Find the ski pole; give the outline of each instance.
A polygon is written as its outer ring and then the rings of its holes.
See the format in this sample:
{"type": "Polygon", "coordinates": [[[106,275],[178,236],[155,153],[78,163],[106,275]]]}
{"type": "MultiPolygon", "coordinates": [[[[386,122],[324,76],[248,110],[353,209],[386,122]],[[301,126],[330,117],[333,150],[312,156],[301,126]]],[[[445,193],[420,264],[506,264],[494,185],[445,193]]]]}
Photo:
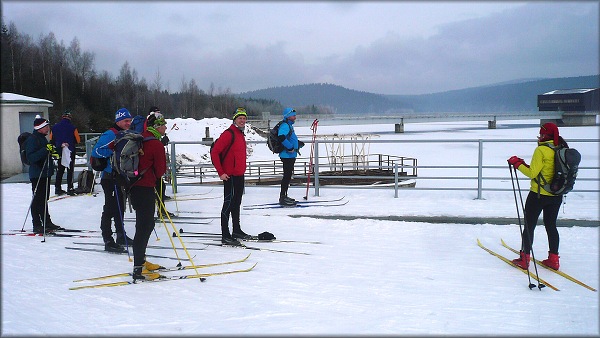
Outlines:
{"type": "MultiPolygon", "coordinates": [[[[42,176],[39,176],[35,186],[30,204],[22,227],[21,232],[24,232],[24,229],[26,221],[31,211],[32,206],[35,195],[37,192],[37,191],[41,177],[42,176]]],[[[44,170],[47,164],[48,159],[46,159],[42,168],[42,172],[44,170]]]]}
{"type": "MultiPolygon", "coordinates": [[[[47,180],[44,189],[45,189],[44,194],[44,201],[45,207],[44,206],[43,234],[43,240],[40,242],[45,242],[46,240],[46,229],[48,210],[48,206],[47,202],[49,197],[50,183],[51,176],[46,178],[48,179],[47,180]]],[[[46,163],[51,160],[51,155],[52,154],[48,153],[46,163]]],[[[43,172],[44,172],[45,166],[43,166],[41,171],[40,174],[40,179],[43,172]]]]}
{"type": "Polygon", "coordinates": [[[318,123],[318,119],[315,119],[311,125],[310,129],[313,131],[312,137],[311,150],[309,161],[309,169],[307,175],[307,180],[306,193],[304,197],[304,201],[308,199],[308,195],[310,183],[311,174],[313,170],[314,146],[315,147],[316,134],[318,123]]]}
{"type": "MultiPolygon", "coordinates": [[[[509,172],[510,170],[510,179],[512,183],[513,189],[513,194],[515,198],[515,205],[517,212],[517,218],[519,221],[519,230],[521,237],[521,252],[525,249],[524,243],[523,232],[523,228],[521,225],[521,216],[519,212],[519,205],[517,199],[517,191],[515,187],[515,179],[517,180],[517,184],[519,183],[519,179],[518,179],[516,170],[513,178],[513,168],[509,162],[508,167],[509,172]]],[[[531,282],[531,274],[529,273],[529,269],[527,269],[527,278],[529,282],[529,289],[532,289],[537,286],[531,282]]],[[[542,285],[538,279],[538,287],[541,288],[543,284],[542,285]]],[[[521,190],[519,187],[519,197],[521,194],[521,190]]],[[[523,222],[525,222],[525,215],[523,215],[523,222]]],[[[524,211],[526,209],[523,209],[523,213],[524,211]]],[[[529,235],[526,236],[529,238],[529,235]]],[[[536,275],[537,277],[537,270],[536,275]]]]}
{"type": "MultiPolygon", "coordinates": [[[[186,247],[181,236],[177,232],[177,237],[178,237],[181,245],[189,260],[191,265],[194,266],[194,270],[199,277],[199,273],[197,267],[193,261],[192,257],[186,247]]],[[[163,203],[161,198],[159,200],[160,204],[159,208],[163,208],[168,219],[174,231],[178,231],[175,226],[163,203]]],[[[164,221],[162,217],[162,213],[160,213],[160,217],[163,224],[171,242],[173,248],[178,259],[179,259],[177,252],[177,250],[171,237],[165,221],[164,221]]],[[[203,280],[200,277],[199,279],[202,283],[203,280]]],[[[157,193],[156,188],[155,189],[155,193],[157,193]]]]}
{"type": "Polygon", "coordinates": [[[125,226],[123,216],[124,211],[122,211],[121,205],[121,201],[123,201],[123,206],[125,206],[125,202],[124,197],[126,196],[122,190],[121,191],[121,195],[119,195],[116,180],[115,181],[114,187],[115,195],[115,199],[119,213],[119,217],[121,226],[121,228],[124,238],[128,255],[128,259],[130,262],[133,261],[130,254],[129,249],[129,244],[127,239],[127,235],[125,230],[125,226]]]}
{"type": "MultiPolygon", "coordinates": [[[[526,213],[522,197],[520,186],[518,179],[516,179],[517,186],[519,194],[520,200],[521,205],[523,212],[524,227],[527,235],[527,239],[529,244],[530,250],[535,272],[538,279],[538,288],[541,292],[541,288],[545,287],[545,285],[539,281],[539,276],[533,248],[533,245],[526,216],[526,213]]],[[[513,168],[515,173],[515,177],[517,177],[517,169],[513,168]]]]}

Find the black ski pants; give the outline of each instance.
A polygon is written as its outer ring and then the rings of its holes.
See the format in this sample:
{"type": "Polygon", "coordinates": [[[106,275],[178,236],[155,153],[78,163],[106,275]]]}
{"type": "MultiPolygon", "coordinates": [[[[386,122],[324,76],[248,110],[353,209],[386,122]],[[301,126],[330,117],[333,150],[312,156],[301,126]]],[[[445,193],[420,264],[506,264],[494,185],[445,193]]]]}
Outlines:
{"type": "Polygon", "coordinates": [[[230,233],[228,223],[231,214],[233,232],[241,232],[240,221],[240,208],[244,191],[245,180],[243,176],[231,176],[227,181],[223,181],[224,185],[224,200],[221,213],[221,229],[223,237],[229,237],[230,233]]]}
{"type": "Polygon", "coordinates": [[[58,162],[57,174],[55,180],[55,189],[61,189],[62,183],[62,177],[66,168],[67,174],[67,190],[74,189],[74,171],[75,155],[75,151],[71,151],[71,159],[70,166],[67,168],[61,164],[62,156],[61,152],[61,158],[58,162]]]}
{"type": "Polygon", "coordinates": [[[297,158],[280,158],[283,164],[283,176],[281,181],[280,196],[281,197],[287,196],[288,190],[291,180],[296,159],[297,158]]]}
{"type": "Polygon", "coordinates": [[[111,227],[113,218],[117,235],[123,235],[125,230],[124,231],[123,221],[125,209],[125,200],[123,192],[120,186],[118,186],[116,180],[112,178],[101,178],[101,184],[105,198],[100,227],[103,239],[105,243],[113,240],[111,227]]]}
{"type": "Polygon", "coordinates": [[[155,226],[154,216],[155,208],[155,198],[154,187],[149,187],[133,186],[130,191],[131,204],[136,212],[136,221],[135,226],[136,230],[132,245],[134,258],[134,266],[141,266],[145,261],[146,251],[149,239],[155,226]]]}
{"type": "Polygon", "coordinates": [[[559,235],[556,224],[557,218],[562,202],[562,195],[552,196],[538,195],[537,192],[530,191],[526,200],[524,214],[525,224],[525,228],[522,235],[522,246],[523,250],[526,254],[530,253],[534,238],[534,233],[539,216],[543,211],[543,220],[548,239],[549,252],[558,254],[559,244],[559,235]]]}
{"type": "Polygon", "coordinates": [[[32,189],[33,195],[31,204],[31,208],[32,222],[34,227],[41,227],[45,224],[48,225],[53,224],[50,217],[48,206],[47,202],[49,197],[50,191],[50,187],[51,177],[41,177],[38,184],[38,178],[31,178],[30,181],[32,185],[32,189]]]}

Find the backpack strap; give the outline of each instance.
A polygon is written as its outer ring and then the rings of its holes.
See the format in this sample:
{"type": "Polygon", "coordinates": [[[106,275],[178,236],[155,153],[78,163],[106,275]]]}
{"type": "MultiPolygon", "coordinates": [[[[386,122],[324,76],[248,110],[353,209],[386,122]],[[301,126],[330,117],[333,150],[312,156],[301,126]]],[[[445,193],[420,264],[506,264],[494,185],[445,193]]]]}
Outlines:
{"type": "Polygon", "coordinates": [[[230,144],[228,146],[222,154],[223,155],[219,155],[221,162],[222,162],[226,155],[227,155],[233,144],[235,139],[235,133],[230,128],[226,129],[231,133],[232,137],[230,144]]]}
{"type": "MultiPolygon", "coordinates": [[[[144,137],[142,140],[142,144],[147,141],[152,140],[159,140],[156,137],[152,136],[147,136],[149,137],[144,137]]],[[[139,173],[140,177],[144,175],[147,170],[151,168],[149,167],[143,170],[139,173]]]]}
{"type": "MultiPolygon", "coordinates": [[[[538,185],[538,189],[537,194],[539,200],[541,193],[542,186],[545,191],[546,191],[550,193],[549,188],[550,190],[550,182],[549,182],[545,179],[540,171],[537,176],[534,180],[538,185]]],[[[544,143],[542,144],[546,146],[553,150],[554,154],[555,157],[558,156],[557,151],[562,147],[561,145],[557,146],[551,145],[548,143],[544,143]]],[[[556,158],[553,160],[556,161],[556,158]]]]}

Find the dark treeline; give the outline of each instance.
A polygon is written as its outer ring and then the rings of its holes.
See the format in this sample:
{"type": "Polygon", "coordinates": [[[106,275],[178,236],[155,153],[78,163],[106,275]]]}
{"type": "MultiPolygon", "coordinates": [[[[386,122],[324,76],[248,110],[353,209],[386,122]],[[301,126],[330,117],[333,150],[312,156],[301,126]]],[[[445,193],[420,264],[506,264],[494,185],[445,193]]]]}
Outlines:
{"type": "Polygon", "coordinates": [[[49,100],[55,104],[50,111],[51,123],[57,122],[62,112],[68,109],[73,111],[73,121],[81,132],[101,132],[113,123],[115,111],[124,106],[134,115],[146,115],[150,106],[158,106],[167,118],[185,117],[199,119],[207,117],[230,117],[237,106],[245,107],[250,116],[259,116],[261,112],[279,113],[284,109],[279,102],[273,100],[242,98],[233,95],[229,89],[214,88],[214,84],[206,91],[199,89],[194,79],[187,81],[182,78],[180,92],[170,93],[164,87],[159,71],[151,82],[139,77],[135,69],[127,61],[123,64],[116,78],[106,71],[97,71],[94,66],[95,56],[93,52],[81,50],[80,43],[76,36],[67,46],[61,39],[60,43],[52,32],[35,39],[29,35],[19,33],[15,24],[11,22],[7,27],[3,21],[1,36],[1,92],[9,92],[49,100]]]}

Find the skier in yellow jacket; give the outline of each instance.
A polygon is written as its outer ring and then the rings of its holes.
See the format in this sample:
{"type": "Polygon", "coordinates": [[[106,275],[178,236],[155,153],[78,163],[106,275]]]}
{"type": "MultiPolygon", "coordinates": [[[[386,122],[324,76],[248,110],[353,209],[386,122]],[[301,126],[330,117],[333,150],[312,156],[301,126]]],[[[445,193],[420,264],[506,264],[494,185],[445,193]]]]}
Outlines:
{"type": "Polygon", "coordinates": [[[530,253],[534,238],[534,232],[539,216],[543,211],[543,220],[548,238],[549,254],[548,258],[542,261],[543,264],[555,270],[559,270],[559,235],[556,223],[562,200],[562,195],[555,195],[545,190],[538,180],[540,173],[547,182],[551,182],[554,174],[554,147],[561,145],[568,146],[559,133],[558,127],[553,123],[546,123],[541,126],[538,138],[538,145],[534,151],[530,164],[526,164],[524,160],[515,156],[508,159],[509,164],[531,179],[530,190],[525,203],[524,217],[525,225],[522,236],[522,244],[519,258],[515,259],[513,263],[524,269],[528,268],[530,260],[530,253]]]}

